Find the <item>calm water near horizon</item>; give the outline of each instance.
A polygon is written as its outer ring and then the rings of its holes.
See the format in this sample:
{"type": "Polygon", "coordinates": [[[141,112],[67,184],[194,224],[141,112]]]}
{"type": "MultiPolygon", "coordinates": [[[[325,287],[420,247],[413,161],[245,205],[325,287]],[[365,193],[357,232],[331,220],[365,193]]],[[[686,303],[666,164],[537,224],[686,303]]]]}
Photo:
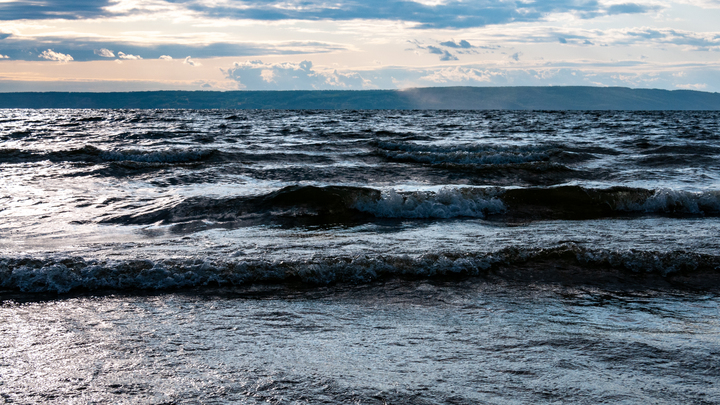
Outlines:
{"type": "Polygon", "coordinates": [[[9,403],[309,403],[413,404],[616,403],[720,403],[720,112],[320,111],[152,110],[20,110],[0,109],[0,400],[9,403]]]}

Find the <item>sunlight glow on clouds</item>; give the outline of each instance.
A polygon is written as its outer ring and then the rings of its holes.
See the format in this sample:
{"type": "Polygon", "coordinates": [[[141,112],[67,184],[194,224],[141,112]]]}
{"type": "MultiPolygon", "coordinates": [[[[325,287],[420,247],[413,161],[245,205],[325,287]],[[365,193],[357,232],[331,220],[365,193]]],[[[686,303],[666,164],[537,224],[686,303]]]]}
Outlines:
{"type": "Polygon", "coordinates": [[[42,52],[38,57],[44,59],[52,61],[57,61],[61,63],[66,63],[74,60],[72,56],[56,52],[50,49],[42,52]]]}
{"type": "Polygon", "coordinates": [[[184,59],[183,63],[194,67],[197,66],[201,66],[201,63],[195,61],[189,56],[188,56],[184,59]]]}
{"type": "Polygon", "coordinates": [[[130,54],[126,54],[122,52],[118,52],[117,58],[118,57],[119,59],[128,60],[139,60],[143,59],[142,57],[135,55],[130,54]]]}
{"type": "Polygon", "coordinates": [[[126,0],[28,1],[4,0],[0,2],[0,57],[4,71],[0,73],[0,90],[29,88],[36,89],[57,82],[56,88],[92,89],[98,86],[80,83],[107,83],[106,88],[126,89],[122,83],[131,81],[148,89],[166,89],[174,83],[182,88],[209,89],[354,89],[465,85],[499,86],[512,85],[581,85],[680,88],[720,91],[720,0],[364,0],[126,0]]]}

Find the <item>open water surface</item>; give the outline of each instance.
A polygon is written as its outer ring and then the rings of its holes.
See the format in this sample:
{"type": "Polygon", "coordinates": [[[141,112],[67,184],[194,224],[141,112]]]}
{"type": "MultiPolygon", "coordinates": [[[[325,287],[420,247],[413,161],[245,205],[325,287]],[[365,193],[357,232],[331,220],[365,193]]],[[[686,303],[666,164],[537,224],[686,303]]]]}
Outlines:
{"type": "Polygon", "coordinates": [[[720,351],[720,112],[308,111],[64,110],[0,110],[0,399],[10,403],[530,403],[719,403],[720,351]]]}

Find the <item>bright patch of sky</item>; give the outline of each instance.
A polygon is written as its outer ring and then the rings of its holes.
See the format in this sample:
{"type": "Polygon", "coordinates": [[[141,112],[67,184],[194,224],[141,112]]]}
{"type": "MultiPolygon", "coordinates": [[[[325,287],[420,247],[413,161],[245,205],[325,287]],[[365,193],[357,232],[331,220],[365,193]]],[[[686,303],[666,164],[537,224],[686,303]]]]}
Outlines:
{"type": "Polygon", "coordinates": [[[39,2],[0,0],[0,91],[110,91],[176,89],[198,90],[265,89],[376,89],[436,86],[588,85],[720,91],[720,0],[475,0],[471,1],[445,0],[209,0],[46,0],[39,2]]]}

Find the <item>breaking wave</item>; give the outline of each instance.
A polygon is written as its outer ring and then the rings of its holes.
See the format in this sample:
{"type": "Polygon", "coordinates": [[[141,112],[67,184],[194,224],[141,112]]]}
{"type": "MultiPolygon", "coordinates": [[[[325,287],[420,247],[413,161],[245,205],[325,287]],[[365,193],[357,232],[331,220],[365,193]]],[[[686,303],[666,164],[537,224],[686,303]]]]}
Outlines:
{"type": "Polygon", "coordinates": [[[261,223],[278,223],[288,225],[355,224],[385,218],[408,219],[430,219],[473,218],[515,221],[554,219],[569,219],[576,220],[615,217],[629,217],[652,215],[676,217],[720,216],[720,191],[710,191],[697,193],[662,189],[656,190],[617,187],[606,189],[595,189],[572,186],[541,188],[490,188],[446,187],[436,191],[404,191],[342,186],[289,186],[264,195],[226,198],[194,197],[152,208],[141,206],[138,211],[104,217],[98,222],[125,224],[175,224],[196,221],[209,221],[233,226],[254,225],[261,223]]]}
{"type": "Polygon", "coordinates": [[[436,252],[413,257],[394,255],[330,257],[291,261],[253,259],[237,261],[217,259],[117,260],[119,261],[78,258],[0,258],[0,285],[3,289],[31,293],[65,293],[74,291],[121,290],[163,290],[207,286],[236,286],[263,283],[326,285],[336,283],[365,283],[395,277],[426,278],[468,276],[492,276],[521,280],[528,276],[538,281],[583,283],[601,279],[608,270],[616,270],[641,277],[650,275],[668,280],[700,278],[697,282],[707,288],[720,287],[720,257],[679,251],[667,252],[590,250],[573,244],[565,244],[550,248],[508,248],[490,253],[470,253],[436,252]]]}
{"type": "Polygon", "coordinates": [[[482,189],[466,188],[444,188],[436,192],[413,192],[399,193],[393,189],[383,192],[379,198],[371,201],[366,200],[360,200],[353,206],[358,210],[369,213],[380,218],[454,218],[461,217],[484,218],[490,215],[505,212],[505,205],[490,192],[482,189]]]}

